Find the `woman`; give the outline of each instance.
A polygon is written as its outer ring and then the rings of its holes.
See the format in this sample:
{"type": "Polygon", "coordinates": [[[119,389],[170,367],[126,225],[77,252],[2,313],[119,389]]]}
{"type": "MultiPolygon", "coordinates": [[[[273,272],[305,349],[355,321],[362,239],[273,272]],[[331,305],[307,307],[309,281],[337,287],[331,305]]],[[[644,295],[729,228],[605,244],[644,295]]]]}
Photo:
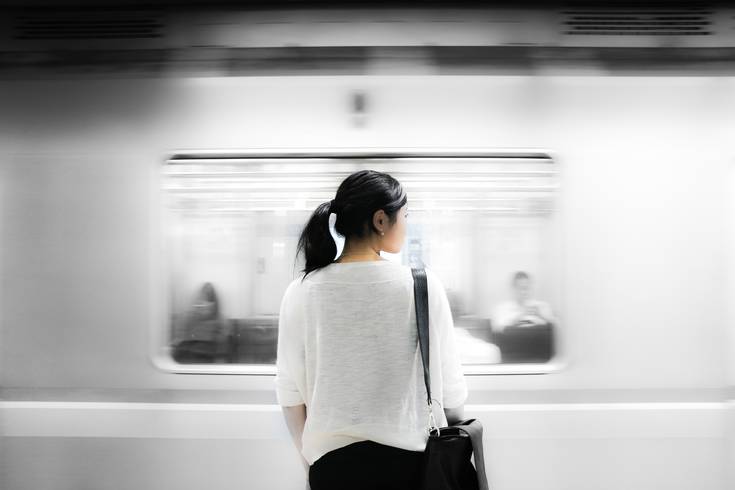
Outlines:
{"type": "MultiPolygon", "coordinates": [[[[311,490],[342,489],[409,489],[417,487],[422,454],[428,438],[429,413],[418,344],[411,268],[381,257],[379,252],[399,253],[405,239],[408,200],[399,182],[388,174],[365,169],[348,176],[340,185],[334,199],[318,206],[301,234],[296,251],[305,255],[304,277],[293,280],[285,291],[280,308],[277,359],[276,393],[294,443],[300,452],[311,490]],[[336,213],[335,231],[346,238],[343,253],[335,260],[337,249],[329,230],[329,213],[336,213]]],[[[430,361],[434,416],[440,427],[462,419],[467,390],[456,348],[451,312],[443,285],[431,269],[425,267],[429,297],[430,361]]]]}
{"type": "Polygon", "coordinates": [[[173,358],[180,363],[211,363],[224,359],[226,352],[226,336],[224,330],[224,323],[220,315],[220,307],[218,297],[214,287],[210,282],[205,282],[198,291],[191,310],[187,318],[184,328],[184,338],[174,346],[173,358]]]}

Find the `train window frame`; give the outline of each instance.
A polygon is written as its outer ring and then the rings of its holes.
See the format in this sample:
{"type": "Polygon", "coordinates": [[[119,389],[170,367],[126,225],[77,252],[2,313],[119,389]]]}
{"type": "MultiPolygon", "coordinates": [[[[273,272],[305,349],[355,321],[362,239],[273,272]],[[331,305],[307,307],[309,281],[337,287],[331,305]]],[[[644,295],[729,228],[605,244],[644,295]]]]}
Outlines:
{"type": "MultiPolygon", "coordinates": [[[[176,362],[170,354],[170,270],[167,255],[169,224],[166,218],[165,179],[165,169],[172,164],[196,161],[202,163],[213,160],[315,160],[383,160],[462,159],[527,159],[544,160],[555,165],[557,188],[563,188],[563,168],[556,153],[547,149],[523,149],[461,148],[441,149],[385,148],[378,150],[374,148],[341,148],[334,149],[181,150],[168,152],[159,164],[154,166],[151,180],[151,200],[153,204],[151,224],[152,254],[151,278],[153,286],[151,309],[151,334],[149,340],[149,359],[156,368],[165,372],[183,374],[220,374],[268,377],[276,375],[276,364],[230,364],[226,363],[188,364],[176,362]]],[[[479,376],[515,374],[546,374],[561,371],[570,364],[564,340],[569,337],[569,326],[562,321],[563,327],[554,332],[554,353],[549,361],[541,363],[529,363],[462,364],[464,375],[479,376]]],[[[558,192],[554,196],[554,211],[557,215],[559,276],[553,280],[559,289],[559,304],[555,309],[557,316],[563,319],[567,318],[564,286],[565,258],[565,242],[563,192],[558,192]]],[[[379,165],[372,167],[380,170],[379,165]]]]}

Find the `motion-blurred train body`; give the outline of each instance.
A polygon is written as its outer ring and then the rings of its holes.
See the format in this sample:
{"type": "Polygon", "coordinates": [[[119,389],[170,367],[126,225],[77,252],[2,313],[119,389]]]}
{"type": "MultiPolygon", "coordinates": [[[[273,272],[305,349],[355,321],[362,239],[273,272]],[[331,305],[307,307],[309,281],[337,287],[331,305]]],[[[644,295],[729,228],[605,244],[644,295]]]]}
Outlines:
{"type": "Polygon", "coordinates": [[[304,474],[276,401],[273,381],[279,305],[286,286],[302,273],[295,242],[313,209],[332,198],[342,178],[363,167],[388,172],[402,182],[408,194],[408,232],[403,251],[386,259],[435,270],[447,292],[470,391],[465,413],[484,423],[486,465],[492,490],[728,489],[735,483],[735,11],[726,7],[428,8],[173,8],[159,7],[7,9],[0,35],[0,426],[2,433],[0,488],[10,490],[288,489],[304,487],[304,474]],[[521,296],[529,301],[520,319],[513,312],[521,296]]]}

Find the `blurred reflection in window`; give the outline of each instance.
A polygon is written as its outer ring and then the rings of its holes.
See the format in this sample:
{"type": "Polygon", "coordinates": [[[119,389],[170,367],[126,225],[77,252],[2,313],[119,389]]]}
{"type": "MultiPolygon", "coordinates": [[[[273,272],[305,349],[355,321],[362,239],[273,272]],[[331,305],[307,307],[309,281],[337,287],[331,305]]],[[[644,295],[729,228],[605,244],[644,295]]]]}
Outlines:
{"type": "MultiPolygon", "coordinates": [[[[293,262],[299,235],[315,207],[332,198],[341,181],[356,170],[370,168],[396,176],[405,188],[412,206],[406,241],[400,253],[385,257],[411,267],[429,266],[440,276],[448,296],[462,360],[466,364],[483,365],[548,361],[553,355],[553,337],[562,328],[554,315],[560,303],[561,253],[557,207],[558,185],[556,164],[544,153],[475,153],[468,151],[458,155],[444,153],[403,155],[395,151],[386,156],[366,156],[364,152],[315,155],[177,155],[164,166],[164,192],[166,217],[170,332],[161,350],[180,363],[223,363],[265,366],[275,364],[279,303],[288,284],[300,274],[304,264],[293,262]],[[536,302],[523,303],[523,316],[517,319],[521,293],[536,302]],[[540,299],[531,297],[531,287],[540,299]]],[[[345,242],[330,223],[339,256],[345,242]]]]}

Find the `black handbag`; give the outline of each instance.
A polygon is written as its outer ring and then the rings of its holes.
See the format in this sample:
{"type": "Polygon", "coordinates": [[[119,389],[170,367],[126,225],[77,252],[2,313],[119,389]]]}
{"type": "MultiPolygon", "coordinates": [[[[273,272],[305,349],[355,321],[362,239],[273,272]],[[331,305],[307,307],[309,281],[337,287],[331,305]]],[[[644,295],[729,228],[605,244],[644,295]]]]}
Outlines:
{"type": "Polygon", "coordinates": [[[433,414],[430,384],[429,359],[429,312],[427,283],[425,268],[412,268],[419,346],[421,353],[430,419],[429,436],[423,458],[420,490],[489,490],[485,471],[482,441],[482,425],[478,419],[468,419],[446,427],[437,428],[433,414]],[[471,461],[474,452],[474,465],[471,461]]]}

